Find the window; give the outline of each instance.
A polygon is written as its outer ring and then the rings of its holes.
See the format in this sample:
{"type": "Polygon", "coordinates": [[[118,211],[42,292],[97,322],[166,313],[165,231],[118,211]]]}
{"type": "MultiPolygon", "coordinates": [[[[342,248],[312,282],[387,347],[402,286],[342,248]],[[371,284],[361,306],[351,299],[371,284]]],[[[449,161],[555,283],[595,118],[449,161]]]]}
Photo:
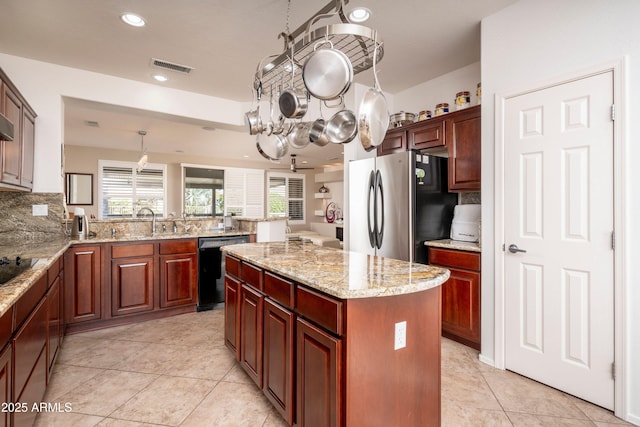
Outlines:
{"type": "Polygon", "coordinates": [[[152,209],[157,216],[162,217],[166,216],[166,165],[156,164],[149,164],[140,172],[136,171],[137,163],[131,162],[122,162],[99,160],[99,174],[98,178],[99,196],[99,210],[98,215],[100,219],[131,218],[140,208],[145,207],[152,209]]]}
{"type": "Polygon", "coordinates": [[[184,180],[185,184],[184,195],[184,214],[191,215],[199,217],[220,216],[224,215],[224,170],[217,169],[190,167],[184,167],[184,180]]]}
{"type": "Polygon", "coordinates": [[[268,216],[288,218],[290,223],[305,223],[305,201],[304,197],[305,191],[305,181],[304,176],[289,174],[270,173],[268,183],[268,216]]]}

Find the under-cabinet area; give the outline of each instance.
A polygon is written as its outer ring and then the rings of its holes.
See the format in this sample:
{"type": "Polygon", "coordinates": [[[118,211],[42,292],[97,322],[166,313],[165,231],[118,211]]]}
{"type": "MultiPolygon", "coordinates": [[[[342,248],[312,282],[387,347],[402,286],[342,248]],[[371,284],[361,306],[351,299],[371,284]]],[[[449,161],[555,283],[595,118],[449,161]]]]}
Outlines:
{"type": "Polygon", "coordinates": [[[338,426],[359,425],[363,419],[376,419],[382,425],[428,426],[440,424],[440,284],[448,275],[447,270],[374,256],[371,268],[388,271],[385,283],[369,279],[366,272],[353,276],[361,287],[350,287],[347,283],[337,284],[351,264],[356,270],[367,255],[350,252],[345,260],[344,253],[331,248],[308,248],[313,245],[271,243],[267,248],[253,245],[235,245],[227,247],[225,287],[225,343],[241,366],[290,426],[338,426]]]}

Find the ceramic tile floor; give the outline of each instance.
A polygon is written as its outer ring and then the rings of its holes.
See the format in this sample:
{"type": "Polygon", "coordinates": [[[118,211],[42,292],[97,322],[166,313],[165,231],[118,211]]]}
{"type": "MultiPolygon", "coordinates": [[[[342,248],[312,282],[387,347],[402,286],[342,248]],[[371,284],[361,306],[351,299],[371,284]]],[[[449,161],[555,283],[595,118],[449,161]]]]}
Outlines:
{"type": "MultiPolygon", "coordinates": [[[[238,365],[223,344],[223,310],[200,312],[130,325],[66,336],[45,398],[46,402],[71,403],[72,411],[68,413],[43,413],[38,416],[35,426],[115,426],[119,427],[150,426],[285,426],[284,422],[238,365]]],[[[442,426],[610,426],[625,423],[607,411],[510,372],[496,370],[478,361],[476,351],[443,338],[442,349],[442,426]]]]}

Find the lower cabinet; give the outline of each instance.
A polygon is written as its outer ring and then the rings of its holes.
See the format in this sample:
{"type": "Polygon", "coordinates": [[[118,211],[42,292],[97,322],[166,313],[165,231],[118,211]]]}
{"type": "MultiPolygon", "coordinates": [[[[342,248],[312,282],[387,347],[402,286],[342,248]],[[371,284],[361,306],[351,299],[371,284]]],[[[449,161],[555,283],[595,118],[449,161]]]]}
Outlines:
{"type": "Polygon", "coordinates": [[[342,380],[341,376],[342,358],[341,339],[336,338],[305,320],[297,318],[297,400],[296,405],[298,426],[340,426],[342,410],[341,390],[342,380]]]}
{"type": "Polygon", "coordinates": [[[150,257],[138,257],[112,260],[111,267],[111,316],[117,316],[150,311],[154,310],[154,260],[151,255],[150,257]]]}
{"type": "Polygon", "coordinates": [[[67,249],[64,258],[65,283],[64,287],[65,297],[65,323],[70,324],[102,319],[101,295],[102,285],[102,245],[81,245],[67,249]]]}
{"type": "Polygon", "coordinates": [[[63,335],[62,304],[61,280],[60,276],[56,276],[52,283],[46,296],[47,310],[47,347],[48,369],[50,373],[53,368],[55,359],[61,344],[63,335]]]}
{"type": "Polygon", "coordinates": [[[442,335],[446,337],[469,346],[480,351],[480,253],[436,248],[429,248],[429,264],[445,267],[450,270],[450,277],[442,287],[442,335]]]}
{"type": "Polygon", "coordinates": [[[165,241],[159,243],[160,285],[160,308],[188,305],[197,303],[197,246],[195,240],[165,241]]]}
{"type": "Polygon", "coordinates": [[[241,286],[239,281],[227,274],[225,277],[225,302],[224,306],[225,312],[225,344],[234,354],[239,361],[238,343],[239,345],[239,315],[240,311],[239,307],[240,289],[241,286]]]}
{"type": "MultiPolygon", "coordinates": [[[[0,353],[0,400],[6,403],[13,402],[12,395],[11,381],[12,375],[12,345],[7,345],[0,353]]],[[[2,411],[0,414],[0,427],[6,427],[10,425],[11,413],[10,411],[2,411]]]]}
{"type": "Polygon", "coordinates": [[[269,298],[265,298],[264,309],[263,375],[263,391],[268,399],[280,413],[283,418],[291,425],[294,421],[294,392],[295,388],[294,377],[295,348],[294,343],[295,313],[281,306],[269,298]]]}
{"type": "Polygon", "coordinates": [[[264,297],[262,294],[246,284],[242,284],[240,291],[240,346],[239,350],[240,358],[240,364],[257,385],[262,388],[263,382],[262,373],[263,339],[263,309],[264,297]]]}

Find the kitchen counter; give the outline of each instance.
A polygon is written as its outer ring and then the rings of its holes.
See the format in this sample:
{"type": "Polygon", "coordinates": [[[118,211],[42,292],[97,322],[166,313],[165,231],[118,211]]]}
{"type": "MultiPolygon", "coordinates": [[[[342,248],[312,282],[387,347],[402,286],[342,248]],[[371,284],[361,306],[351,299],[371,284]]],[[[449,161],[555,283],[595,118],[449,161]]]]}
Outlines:
{"type": "Polygon", "coordinates": [[[150,240],[179,239],[205,237],[219,237],[241,235],[248,235],[249,233],[237,231],[205,231],[196,233],[159,233],[144,235],[127,235],[123,234],[114,238],[107,238],[99,237],[81,240],[63,238],[46,241],[40,241],[26,242],[20,245],[0,246],[0,257],[6,256],[13,260],[17,256],[24,258],[37,258],[38,260],[32,267],[0,287],[0,317],[43,275],[46,274],[48,269],[56,259],[63,255],[70,246],[81,244],[95,244],[119,242],[150,240]]]}
{"type": "Polygon", "coordinates": [[[333,248],[319,246],[303,242],[291,241],[289,242],[254,243],[227,246],[222,249],[229,254],[323,292],[342,299],[377,297],[406,294],[423,291],[439,286],[449,278],[449,271],[442,268],[353,252],[348,252],[333,248]]]}
{"type": "Polygon", "coordinates": [[[478,242],[474,242],[458,241],[450,239],[444,239],[440,240],[427,241],[423,244],[426,246],[467,251],[477,252],[481,252],[481,248],[478,242]]]}

